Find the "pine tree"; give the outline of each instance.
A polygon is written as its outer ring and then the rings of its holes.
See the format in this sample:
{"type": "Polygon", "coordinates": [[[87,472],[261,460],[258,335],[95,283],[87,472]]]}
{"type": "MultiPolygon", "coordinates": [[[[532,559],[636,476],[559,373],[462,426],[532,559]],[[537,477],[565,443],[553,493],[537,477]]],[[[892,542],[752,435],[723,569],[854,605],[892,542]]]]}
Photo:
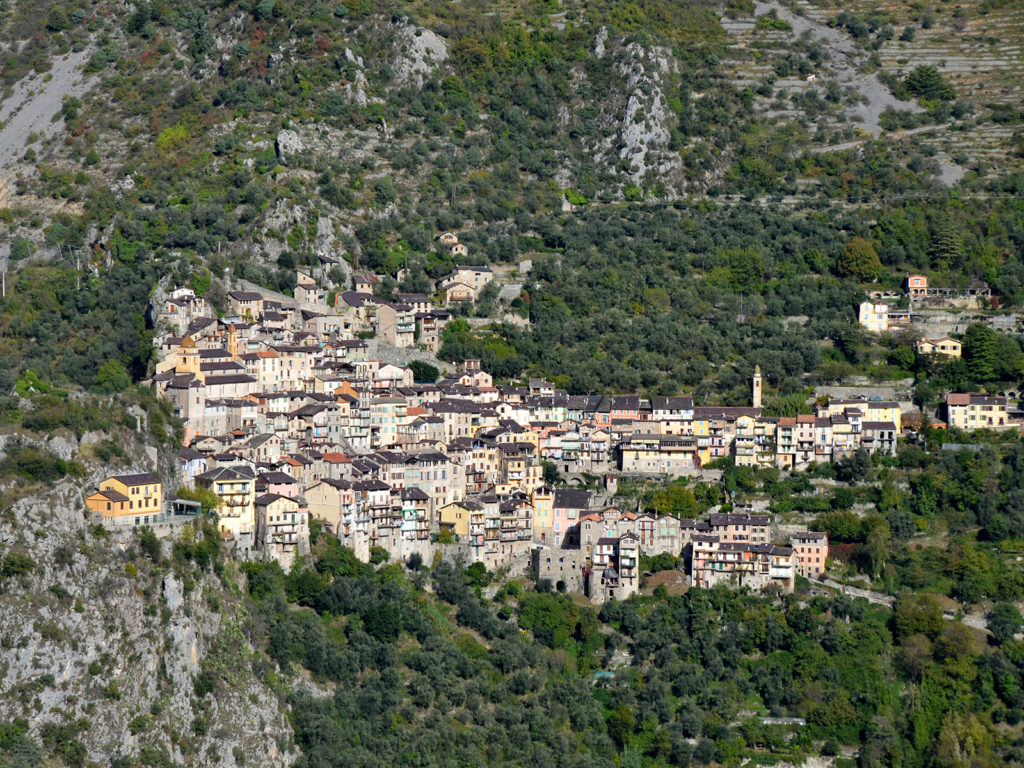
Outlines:
{"type": "Polygon", "coordinates": [[[997,334],[991,329],[978,323],[969,327],[965,335],[963,343],[963,352],[970,378],[977,383],[987,382],[995,379],[998,365],[998,341],[997,334]]]}
{"type": "Polygon", "coordinates": [[[963,243],[957,230],[952,222],[945,220],[938,227],[932,237],[929,254],[933,268],[943,270],[962,264],[965,256],[963,243]]]}
{"type": "Polygon", "coordinates": [[[912,94],[921,98],[931,100],[951,101],[956,98],[956,91],[938,71],[936,67],[928,65],[922,65],[913,70],[907,77],[905,83],[907,90],[912,94]]]}

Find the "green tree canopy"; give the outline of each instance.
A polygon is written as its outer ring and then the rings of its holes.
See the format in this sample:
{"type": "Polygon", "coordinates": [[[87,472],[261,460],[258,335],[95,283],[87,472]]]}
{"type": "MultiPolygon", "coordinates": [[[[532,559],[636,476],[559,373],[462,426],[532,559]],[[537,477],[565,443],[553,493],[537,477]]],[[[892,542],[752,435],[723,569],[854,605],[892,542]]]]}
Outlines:
{"type": "Polygon", "coordinates": [[[975,382],[981,383],[996,379],[999,365],[998,354],[998,337],[996,332],[984,325],[974,324],[969,327],[963,339],[963,355],[966,362],[969,377],[975,382]]]}
{"type": "Polygon", "coordinates": [[[693,517],[701,512],[701,508],[698,503],[692,490],[682,485],[674,484],[655,492],[652,498],[652,506],[661,514],[668,514],[680,517],[693,517]]]}
{"type": "Polygon", "coordinates": [[[758,289],[764,276],[764,260],[762,254],[754,248],[745,248],[726,251],[723,255],[727,259],[729,274],[729,282],[737,292],[746,293],[758,289]]]}
{"type": "Polygon", "coordinates": [[[988,621],[988,626],[996,641],[1001,644],[1011,641],[1024,624],[1024,618],[1019,610],[1013,603],[1001,602],[996,605],[991,614],[988,621]]]}
{"type": "Polygon", "coordinates": [[[878,255],[872,243],[861,237],[854,237],[846,245],[837,262],[837,271],[840,276],[847,277],[852,277],[862,282],[876,281],[882,272],[882,265],[878,255]]]}
{"type": "Polygon", "coordinates": [[[99,367],[96,377],[96,386],[100,391],[111,394],[123,391],[131,384],[130,376],[122,363],[117,360],[108,360],[99,367]]]}
{"type": "Polygon", "coordinates": [[[914,69],[907,77],[904,82],[908,91],[915,96],[929,100],[951,101],[956,98],[956,91],[938,71],[935,66],[923,65],[914,69]]]}
{"type": "Polygon", "coordinates": [[[894,607],[893,623],[896,637],[899,641],[916,634],[921,634],[933,640],[941,633],[943,626],[942,608],[937,599],[932,595],[925,593],[914,594],[907,592],[899,596],[894,607]]]}
{"type": "Polygon", "coordinates": [[[421,360],[413,360],[408,364],[413,373],[415,382],[420,383],[433,384],[440,376],[440,371],[436,366],[421,360]]]}

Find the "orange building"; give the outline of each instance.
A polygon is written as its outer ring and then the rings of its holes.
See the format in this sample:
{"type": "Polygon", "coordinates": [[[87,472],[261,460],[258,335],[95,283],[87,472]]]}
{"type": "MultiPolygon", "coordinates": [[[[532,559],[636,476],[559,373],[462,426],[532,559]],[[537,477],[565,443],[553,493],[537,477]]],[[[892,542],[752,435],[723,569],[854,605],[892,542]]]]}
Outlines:
{"type": "Polygon", "coordinates": [[[928,291],[928,280],[926,276],[918,274],[912,274],[906,276],[904,283],[905,291],[911,296],[926,296],[928,291]]]}
{"type": "Polygon", "coordinates": [[[162,500],[162,486],[160,480],[152,473],[141,473],[127,475],[113,476],[101,482],[97,491],[86,498],[86,503],[89,510],[102,516],[106,519],[126,524],[132,523],[136,525],[152,523],[163,513],[162,500]]]}

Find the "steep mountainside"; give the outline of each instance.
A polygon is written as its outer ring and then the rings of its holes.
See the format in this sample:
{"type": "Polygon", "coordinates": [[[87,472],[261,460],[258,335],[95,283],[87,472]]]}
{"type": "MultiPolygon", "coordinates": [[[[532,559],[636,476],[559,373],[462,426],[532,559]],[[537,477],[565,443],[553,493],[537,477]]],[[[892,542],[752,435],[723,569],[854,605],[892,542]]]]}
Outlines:
{"type": "MultiPolygon", "coordinates": [[[[986,278],[1007,305],[1020,295],[1019,112],[1012,80],[974,76],[969,60],[1019,66],[1016,5],[992,2],[921,12],[896,4],[850,8],[708,0],[528,3],[364,2],[139,3],[129,8],[100,0],[91,3],[19,4],[3,13],[3,69],[10,115],[0,139],[8,174],[0,193],[10,270],[39,258],[57,267],[8,280],[6,353],[12,366],[94,387],[100,366],[114,358],[136,378],[145,375],[150,357],[144,297],[160,278],[180,284],[208,266],[217,299],[224,275],[290,291],[296,265],[318,263],[318,255],[345,256],[324,287],[346,288],[353,267],[398,275],[405,290],[425,290],[454,263],[432,237],[453,228],[470,248],[466,262],[534,263],[532,279],[509,286],[502,316],[491,303],[476,309],[513,322],[489,332],[452,329],[444,355],[475,354],[499,377],[531,372],[565,378],[571,391],[646,387],[671,392],[743,371],[726,364],[746,348],[793,348],[784,328],[744,323],[733,340],[696,349],[651,329],[760,318],[809,315],[818,346],[836,341],[832,319],[848,318],[857,289],[832,286],[842,248],[853,236],[872,240],[893,285],[903,269],[934,270],[945,281],[986,278]],[[772,302],[772,293],[803,296],[807,286],[834,297],[808,309],[772,302]],[[573,287],[600,277],[613,287],[614,320],[593,321],[609,307],[597,285],[574,297],[573,287]],[[15,139],[58,99],[62,106],[46,128],[15,139]],[[577,325],[587,331],[552,345],[552,334],[577,325]],[[759,299],[732,307],[735,294],[759,295],[759,299]],[[626,251],[605,268],[603,250],[626,251]],[[680,358],[694,362],[689,374],[673,369],[680,358]],[[734,252],[752,247],[753,262],[734,252]],[[620,347],[640,354],[627,362],[620,347]]],[[[813,355],[767,374],[773,386],[818,368],[813,355]]]]}
{"type": "MultiPolygon", "coordinates": [[[[16,433],[3,434],[4,510],[0,519],[0,637],[4,651],[0,663],[0,722],[23,722],[30,738],[68,765],[164,765],[169,764],[288,765],[295,759],[292,733],[275,694],[259,677],[260,662],[249,635],[253,628],[237,586],[237,565],[224,565],[216,532],[177,527],[173,551],[150,533],[140,538],[135,530],[115,535],[87,521],[83,496],[114,467],[94,458],[106,444],[102,433],[88,433],[81,442],[66,432],[47,441],[16,433]],[[24,456],[25,449],[41,451],[20,465],[23,475],[51,455],[70,463],[72,476],[39,482],[11,476],[11,456],[24,456]]],[[[146,456],[147,450],[125,434],[116,439],[129,450],[146,456]]],[[[149,463],[127,466],[114,456],[118,472],[149,468],[149,463]]]]}

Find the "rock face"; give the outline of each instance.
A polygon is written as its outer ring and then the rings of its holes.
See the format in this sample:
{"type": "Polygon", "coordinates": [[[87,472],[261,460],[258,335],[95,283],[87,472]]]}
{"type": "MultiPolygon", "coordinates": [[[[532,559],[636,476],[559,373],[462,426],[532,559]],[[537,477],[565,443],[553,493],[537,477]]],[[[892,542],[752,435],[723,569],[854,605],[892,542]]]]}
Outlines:
{"type": "Polygon", "coordinates": [[[601,27],[598,32],[595,38],[594,54],[598,59],[603,58],[606,50],[606,45],[608,38],[608,31],[606,27],[601,27]]]}
{"type": "Polygon", "coordinates": [[[635,42],[625,48],[625,55],[619,64],[619,70],[626,83],[629,94],[620,128],[621,149],[618,156],[631,164],[630,178],[638,184],[650,169],[664,176],[682,166],[678,154],[669,152],[668,146],[671,135],[668,126],[669,114],[663,89],[663,77],[676,69],[675,61],[667,49],[646,49],[635,42]]]}
{"type": "Polygon", "coordinates": [[[400,85],[412,85],[418,88],[422,87],[424,80],[434,68],[444,63],[448,57],[448,44],[442,37],[431,30],[407,23],[398,26],[395,35],[395,60],[393,66],[395,82],[400,85]]]}
{"type": "Polygon", "coordinates": [[[288,159],[299,154],[304,150],[304,146],[297,132],[285,129],[280,131],[277,136],[275,144],[277,153],[279,158],[282,162],[287,162],[288,159]]]}
{"type": "Polygon", "coordinates": [[[71,727],[90,761],[106,765],[119,756],[162,755],[177,765],[290,765],[295,759],[292,734],[277,699],[252,670],[260,658],[247,639],[245,605],[233,583],[237,576],[235,565],[228,563],[221,578],[190,560],[174,559],[167,543],[158,564],[141,552],[137,533],[111,534],[92,528],[84,513],[84,482],[65,480],[15,502],[0,518],[0,557],[27,556],[30,568],[0,581],[0,719],[25,718],[30,724],[30,735],[39,740],[48,725],[71,727]]]}

